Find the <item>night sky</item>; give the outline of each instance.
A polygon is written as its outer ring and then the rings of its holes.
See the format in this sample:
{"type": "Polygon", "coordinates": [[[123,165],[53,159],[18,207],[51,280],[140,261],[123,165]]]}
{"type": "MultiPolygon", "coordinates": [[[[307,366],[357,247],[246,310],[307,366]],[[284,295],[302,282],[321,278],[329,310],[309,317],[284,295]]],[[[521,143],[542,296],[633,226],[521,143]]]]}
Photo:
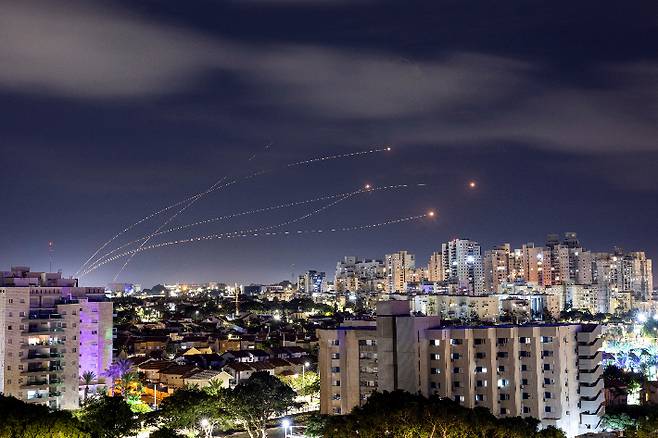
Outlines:
{"type": "MultiPolygon", "coordinates": [[[[289,0],[72,2],[0,1],[0,270],[21,264],[48,270],[48,241],[54,241],[53,267],[71,276],[99,245],[144,215],[204,190],[226,174],[229,181],[264,169],[273,171],[210,193],[173,220],[167,228],[216,216],[372,186],[424,183],[428,186],[358,195],[281,230],[329,228],[373,223],[437,210],[437,217],[362,232],[210,241],[138,253],[118,279],[148,286],[161,282],[264,282],[284,280],[306,269],[332,270],[343,255],[377,258],[395,250],[408,249],[422,262],[446,240],[460,236],[479,240],[485,249],[502,242],[543,244],[547,233],[577,231],[584,245],[593,250],[643,250],[658,260],[658,2],[650,1],[447,1],[289,0]],[[284,164],[319,156],[349,153],[388,145],[392,151],[286,169],[284,164]]],[[[196,227],[151,239],[150,244],[190,236],[268,226],[300,217],[332,200],[196,227]]],[[[122,265],[124,259],[103,266],[81,280],[86,285],[106,285],[122,265]]],[[[115,246],[154,231],[176,208],[116,239],[115,246]]]]}

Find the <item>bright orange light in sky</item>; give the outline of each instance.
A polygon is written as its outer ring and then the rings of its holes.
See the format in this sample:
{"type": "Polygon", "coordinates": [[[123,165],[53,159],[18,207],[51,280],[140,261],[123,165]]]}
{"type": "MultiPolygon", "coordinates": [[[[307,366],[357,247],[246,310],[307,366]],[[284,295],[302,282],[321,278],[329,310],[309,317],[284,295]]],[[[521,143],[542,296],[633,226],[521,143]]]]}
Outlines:
{"type": "Polygon", "coordinates": [[[473,189],[477,187],[477,183],[474,181],[470,181],[468,184],[469,188],[473,189]]]}

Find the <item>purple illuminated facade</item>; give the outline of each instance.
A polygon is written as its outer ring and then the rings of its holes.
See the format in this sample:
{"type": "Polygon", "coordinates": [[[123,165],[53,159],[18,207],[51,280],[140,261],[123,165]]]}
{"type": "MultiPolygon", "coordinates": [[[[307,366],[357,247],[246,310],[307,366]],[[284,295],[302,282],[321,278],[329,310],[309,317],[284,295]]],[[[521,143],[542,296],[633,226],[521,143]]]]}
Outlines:
{"type": "Polygon", "coordinates": [[[76,279],[62,278],[61,273],[32,272],[26,267],[12,267],[10,271],[0,272],[0,392],[31,403],[44,404],[57,409],[76,409],[80,404],[80,375],[91,370],[96,376],[95,384],[104,383],[104,372],[111,363],[113,331],[112,324],[112,304],[105,296],[104,287],[79,287],[76,279]]]}

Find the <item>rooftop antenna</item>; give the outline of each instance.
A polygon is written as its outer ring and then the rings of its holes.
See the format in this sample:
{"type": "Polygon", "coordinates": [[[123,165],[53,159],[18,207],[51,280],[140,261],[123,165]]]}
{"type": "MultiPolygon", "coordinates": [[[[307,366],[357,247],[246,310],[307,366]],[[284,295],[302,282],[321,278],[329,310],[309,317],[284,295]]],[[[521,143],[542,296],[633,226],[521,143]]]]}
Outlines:
{"type": "Polygon", "coordinates": [[[53,272],[53,268],[52,267],[53,263],[54,243],[53,241],[49,241],[48,243],[49,263],[49,272],[53,272]]]}

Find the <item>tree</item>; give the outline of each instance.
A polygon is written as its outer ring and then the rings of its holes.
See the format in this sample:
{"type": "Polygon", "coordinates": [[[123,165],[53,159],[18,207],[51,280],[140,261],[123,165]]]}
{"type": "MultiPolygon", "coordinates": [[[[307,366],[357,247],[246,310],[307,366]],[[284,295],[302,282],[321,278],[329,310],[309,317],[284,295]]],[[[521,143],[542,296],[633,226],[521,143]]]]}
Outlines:
{"type": "Polygon", "coordinates": [[[84,394],[83,403],[86,403],[88,396],[88,394],[89,386],[93,383],[96,378],[96,374],[92,371],[87,371],[83,372],[82,377],[83,385],[85,386],[84,390],[84,394]]]}
{"type": "Polygon", "coordinates": [[[176,391],[170,396],[163,400],[158,411],[153,413],[152,418],[153,422],[161,427],[176,430],[186,430],[192,432],[198,432],[203,419],[208,420],[213,427],[219,424],[225,426],[229,423],[220,398],[198,388],[188,387],[176,391]]]}
{"type": "Polygon", "coordinates": [[[300,396],[313,396],[320,392],[320,382],[319,375],[313,371],[307,371],[301,375],[294,375],[286,377],[282,377],[281,380],[288,385],[300,396]]]}
{"type": "Polygon", "coordinates": [[[149,438],[183,438],[183,435],[178,434],[175,430],[168,428],[163,428],[153,431],[149,436],[149,438]]]}
{"type": "Polygon", "coordinates": [[[223,388],[223,384],[221,380],[219,379],[212,379],[209,383],[204,389],[204,391],[208,394],[212,396],[218,396],[220,392],[223,388]]]}
{"type": "Polygon", "coordinates": [[[94,438],[119,438],[132,434],[138,428],[139,424],[129,405],[121,398],[104,395],[100,395],[99,397],[93,398],[80,410],[76,412],[76,415],[83,425],[85,429],[89,431],[94,438]]]}
{"type": "Polygon", "coordinates": [[[619,413],[607,413],[603,416],[602,420],[604,428],[609,430],[620,431],[632,428],[634,428],[637,422],[626,413],[622,412],[619,413]]]}
{"type": "Polygon", "coordinates": [[[381,437],[406,438],[566,438],[562,431],[550,427],[537,432],[539,421],[535,419],[517,417],[498,419],[492,415],[490,411],[481,407],[470,410],[451,400],[434,397],[429,398],[400,391],[373,393],[364,406],[355,408],[349,415],[328,417],[323,421],[313,421],[312,434],[326,438],[336,438],[357,435],[361,438],[377,438],[381,437]]]}
{"type": "Polygon", "coordinates": [[[245,428],[250,438],[267,438],[267,420],[272,417],[281,415],[297,405],[294,400],[295,396],[294,390],[277,378],[266,372],[256,372],[251,375],[248,380],[240,383],[232,390],[225,390],[220,393],[219,397],[222,401],[227,412],[231,416],[245,428]]]}
{"type": "Polygon", "coordinates": [[[624,431],[624,436],[630,438],[655,438],[658,434],[658,414],[653,413],[648,416],[646,416],[638,421],[637,427],[630,426],[624,431]]]}
{"type": "Polygon", "coordinates": [[[548,426],[548,427],[538,432],[537,435],[538,438],[565,438],[565,434],[559,429],[553,426],[548,426]]]}
{"type": "MultiPolygon", "coordinates": [[[[107,371],[105,372],[106,376],[110,378],[110,383],[111,393],[114,394],[114,386],[116,381],[124,378],[124,376],[130,372],[132,368],[132,362],[126,359],[119,359],[111,364],[107,371]]],[[[122,390],[122,396],[123,394],[123,388],[122,390]]]]}
{"type": "Polygon", "coordinates": [[[15,398],[0,395],[0,408],[3,418],[0,422],[0,437],[23,438],[87,438],[91,437],[83,428],[82,424],[67,411],[51,411],[44,405],[30,405],[15,398]]]}

